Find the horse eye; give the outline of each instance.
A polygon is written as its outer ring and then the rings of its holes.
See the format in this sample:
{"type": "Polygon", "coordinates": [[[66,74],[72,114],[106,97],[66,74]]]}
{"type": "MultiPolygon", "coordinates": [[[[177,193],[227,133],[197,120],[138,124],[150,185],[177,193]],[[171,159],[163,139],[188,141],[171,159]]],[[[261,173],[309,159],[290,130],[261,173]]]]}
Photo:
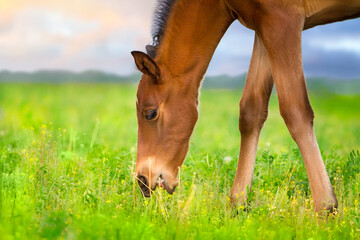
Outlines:
{"type": "Polygon", "coordinates": [[[153,120],[157,117],[158,113],[157,109],[149,109],[151,110],[146,110],[145,112],[145,116],[144,114],[146,120],[153,120]]]}

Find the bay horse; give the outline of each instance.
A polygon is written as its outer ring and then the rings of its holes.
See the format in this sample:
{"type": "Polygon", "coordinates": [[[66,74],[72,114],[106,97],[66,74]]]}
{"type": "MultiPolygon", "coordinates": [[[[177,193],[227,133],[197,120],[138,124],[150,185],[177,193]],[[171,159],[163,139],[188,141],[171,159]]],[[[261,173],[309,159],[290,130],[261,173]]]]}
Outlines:
{"type": "Polygon", "coordinates": [[[240,106],[239,128],[241,136],[240,152],[235,179],[230,194],[232,203],[236,205],[244,204],[247,199],[246,189],[251,187],[259,135],[268,114],[268,102],[274,83],[277,91],[280,112],[292,137],[298,145],[304,161],[313,198],[315,211],[333,211],[337,206],[337,200],[324,165],[313,129],[314,114],[309,101],[303,70],[301,46],[302,31],[320,25],[360,17],[360,0],[160,0],[155,11],[153,27],[153,44],[146,46],[147,54],[137,51],[132,52],[137,68],[143,73],[137,92],[138,143],[137,147],[136,174],[143,195],[149,197],[157,185],[163,187],[171,195],[178,183],[177,174],[188,152],[189,140],[198,117],[198,105],[199,87],[214,52],[223,35],[233,21],[238,20],[246,27],[255,31],[253,51],[240,106]]]}

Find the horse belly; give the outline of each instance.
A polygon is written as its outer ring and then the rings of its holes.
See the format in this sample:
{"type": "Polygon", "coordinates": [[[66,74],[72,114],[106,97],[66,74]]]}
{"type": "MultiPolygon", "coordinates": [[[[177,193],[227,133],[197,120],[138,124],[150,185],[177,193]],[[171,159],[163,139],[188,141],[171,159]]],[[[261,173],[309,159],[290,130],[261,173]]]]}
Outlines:
{"type": "Polygon", "coordinates": [[[289,9],[293,10],[295,9],[299,12],[304,12],[304,0],[227,0],[228,5],[232,11],[236,13],[238,20],[246,27],[255,30],[256,27],[262,20],[266,15],[274,15],[278,14],[282,12],[285,13],[289,12],[289,9]]]}
{"type": "Polygon", "coordinates": [[[304,2],[305,6],[305,11],[306,17],[305,21],[304,28],[305,29],[311,28],[315,26],[344,20],[356,18],[360,17],[360,0],[309,0],[304,2]]]}

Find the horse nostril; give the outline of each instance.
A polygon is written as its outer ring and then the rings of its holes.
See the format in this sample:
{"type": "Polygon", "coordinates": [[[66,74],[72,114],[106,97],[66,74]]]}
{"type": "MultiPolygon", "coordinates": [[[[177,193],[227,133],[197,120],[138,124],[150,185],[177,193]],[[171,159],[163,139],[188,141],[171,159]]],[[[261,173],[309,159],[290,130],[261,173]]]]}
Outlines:
{"type": "Polygon", "coordinates": [[[150,197],[150,190],[148,181],[146,177],[141,175],[139,176],[138,177],[138,183],[140,187],[142,194],[146,197],[150,197]]]}

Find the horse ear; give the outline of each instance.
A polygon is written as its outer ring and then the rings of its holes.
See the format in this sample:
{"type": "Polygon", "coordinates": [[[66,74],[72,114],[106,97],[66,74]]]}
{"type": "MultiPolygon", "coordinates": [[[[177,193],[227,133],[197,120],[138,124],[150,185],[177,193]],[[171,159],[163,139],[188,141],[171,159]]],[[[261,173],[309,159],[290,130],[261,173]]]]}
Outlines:
{"type": "Polygon", "coordinates": [[[134,58],[137,68],[143,73],[149,76],[154,80],[156,84],[159,84],[160,82],[160,70],[158,66],[151,57],[144,53],[139,51],[132,51],[131,53],[134,58]]]}

